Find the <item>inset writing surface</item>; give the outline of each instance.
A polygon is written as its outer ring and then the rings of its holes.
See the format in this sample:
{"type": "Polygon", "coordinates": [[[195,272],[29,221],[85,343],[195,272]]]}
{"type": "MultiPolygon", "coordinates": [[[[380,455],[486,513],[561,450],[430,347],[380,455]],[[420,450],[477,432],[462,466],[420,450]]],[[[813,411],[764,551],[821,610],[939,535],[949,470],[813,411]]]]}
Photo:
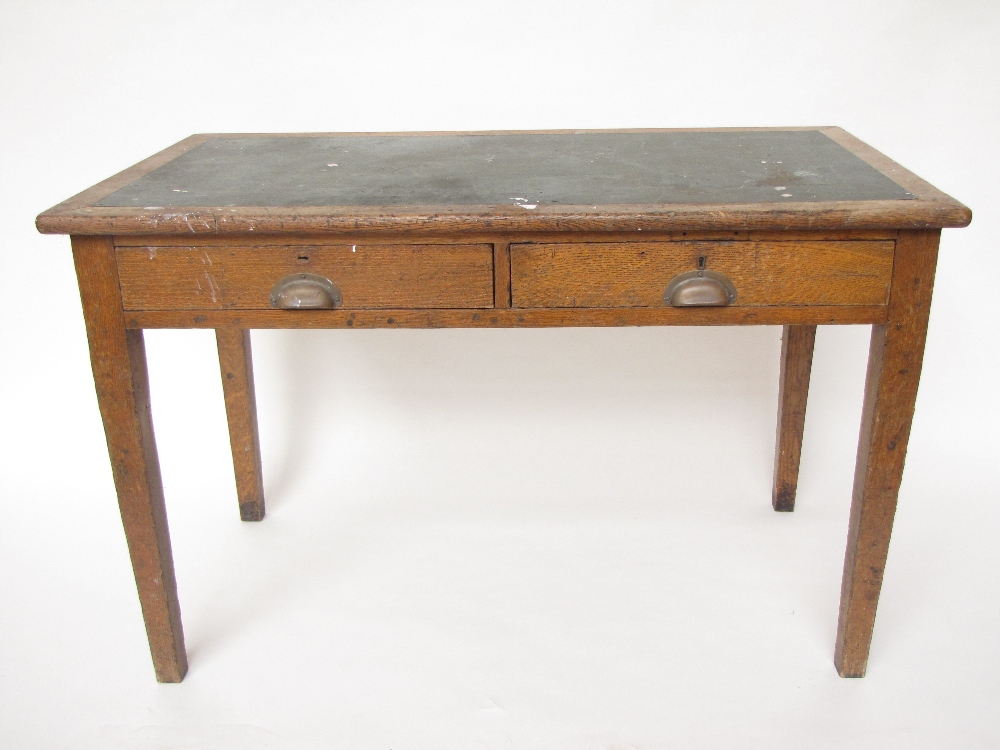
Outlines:
{"type": "Polygon", "coordinates": [[[914,199],[912,194],[816,129],[797,131],[648,132],[401,135],[214,137],[97,202],[96,206],[173,208],[177,207],[414,206],[519,205],[528,210],[545,205],[607,206],[618,205],[761,203],[914,199]]]}

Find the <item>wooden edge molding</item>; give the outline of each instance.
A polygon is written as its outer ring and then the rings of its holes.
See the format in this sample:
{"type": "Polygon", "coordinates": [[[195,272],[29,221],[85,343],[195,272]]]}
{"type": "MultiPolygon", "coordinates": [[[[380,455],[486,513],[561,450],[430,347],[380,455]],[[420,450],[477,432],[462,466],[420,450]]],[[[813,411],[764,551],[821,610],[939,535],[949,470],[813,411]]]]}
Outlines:
{"type": "Polygon", "coordinates": [[[412,234],[387,232],[375,235],[362,233],[334,234],[320,232],[282,233],[248,233],[241,235],[188,234],[178,235],[116,235],[113,242],[117,248],[136,247],[259,247],[318,246],[326,244],[471,244],[519,244],[564,242],[576,244],[602,242],[617,243],[634,241],[651,242],[722,242],[759,241],[776,242],[831,241],[863,241],[896,240],[900,231],[891,229],[855,230],[742,231],[716,230],[647,232],[640,237],[636,232],[560,232],[503,234],[470,232],[444,233],[416,237],[412,234]]]}
{"type": "Polygon", "coordinates": [[[112,207],[58,207],[37,216],[36,225],[41,234],[100,234],[209,234],[323,232],[333,234],[404,232],[410,234],[436,234],[444,232],[524,232],[607,231],[640,232],[683,230],[819,230],[965,227],[971,220],[971,211],[960,204],[921,200],[893,201],[804,202],[783,204],[688,204],[580,207],[568,206],[541,206],[531,212],[511,206],[431,206],[397,211],[363,206],[275,208],[271,207],[195,208],[173,211],[112,207]]]}
{"type": "Polygon", "coordinates": [[[679,325],[824,325],[884,323],[887,319],[887,306],[774,306],[766,307],[687,308],[544,309],[520,309],[329,310],[143,311],[125,312],[126,326],[133,329],[184,328],[311,329],[440,328],[515,328],[648,326],[679,325]]]}

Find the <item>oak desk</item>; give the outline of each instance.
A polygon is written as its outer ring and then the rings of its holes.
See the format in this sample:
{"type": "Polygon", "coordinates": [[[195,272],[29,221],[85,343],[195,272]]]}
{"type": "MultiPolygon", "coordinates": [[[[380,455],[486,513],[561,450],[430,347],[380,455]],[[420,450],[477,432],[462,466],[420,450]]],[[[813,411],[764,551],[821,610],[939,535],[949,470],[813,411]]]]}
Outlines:
{"type": "Polygon", "coordinates": [[[839,128],[783,129],[193,136],[38,216],[41,232],[71,234],[94,374],[128,546],[158,681],[178,682],[187,665],[150,405],[142,330],[148,328],[215,328],[242,520],[260,521],[264,508],[248,328],[379,328],[695,325],[784,325],[772,507],[793,510],[814,338],[817,324],[872,324],[872,334],[834,661],[842,677],[864,675],[918,385],[941,228],[967,226],[971,211],[839,128]]]}

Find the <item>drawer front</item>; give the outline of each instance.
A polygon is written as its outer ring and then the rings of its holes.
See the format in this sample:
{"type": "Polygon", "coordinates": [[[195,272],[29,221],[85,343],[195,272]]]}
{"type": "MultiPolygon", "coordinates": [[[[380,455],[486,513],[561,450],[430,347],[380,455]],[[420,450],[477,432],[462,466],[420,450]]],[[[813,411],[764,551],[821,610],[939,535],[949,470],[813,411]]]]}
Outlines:
{"type": "Polygon", "coordinates": [[[891,241],[819,241],[747,242],[658,242],[522,244],[511,245],[512,303],[517,308],[561,308],[662,307],[665,288],[675,276],[698,269],[701,258],[704,269],[726,275],[736,288],[735,306],[816,305],[885,305],[888,301],[895,243],[891,241]]]}
{"type": "Polygon", "coordinates": [[[331,280],[341,291],[344,309],[468,308],[493,307],[493,259],[492,244],[447,245],[440,244],[406,245],[347,244],[307,246],[146,247],[120,247],[116,250],[123,301],[126,310],[271,309],[270,293],[275,283],[286,276],[303,273],[316,274],[331,280]]]}

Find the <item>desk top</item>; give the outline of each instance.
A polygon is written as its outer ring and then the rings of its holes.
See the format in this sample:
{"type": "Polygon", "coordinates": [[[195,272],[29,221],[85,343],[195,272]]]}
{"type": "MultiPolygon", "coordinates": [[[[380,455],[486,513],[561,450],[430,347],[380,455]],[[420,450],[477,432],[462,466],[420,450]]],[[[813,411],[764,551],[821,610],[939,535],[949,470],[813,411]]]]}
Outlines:
{"type": "Polygon", "coordinates": [[[968,209],[838,128],[790,129],[258,135],[195,135],[40,215],[36,224],[41,232],[84,234],[330,231],[523,231],[719,229],[886,228],[965,226],[972,218],[968,209]]]}

